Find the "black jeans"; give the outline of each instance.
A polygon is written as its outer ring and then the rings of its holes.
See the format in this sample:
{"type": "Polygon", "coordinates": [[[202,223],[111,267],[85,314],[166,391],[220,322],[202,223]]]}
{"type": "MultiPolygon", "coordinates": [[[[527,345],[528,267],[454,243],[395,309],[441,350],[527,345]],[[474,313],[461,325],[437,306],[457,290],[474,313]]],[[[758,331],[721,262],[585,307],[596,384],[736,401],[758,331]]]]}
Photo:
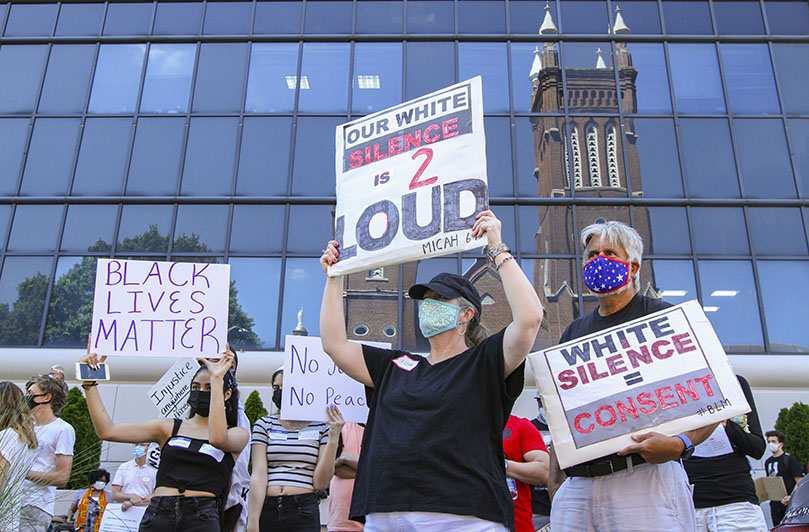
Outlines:
{"type": "Polygon", "coordinates": [[[320,532],[320,525],[319,502],[316,494],[312,493],[283,496],[266,496],[259,520],[259,526],[260,532],[320,532]]]}
{"type": "Polygon", "coordinates": [[[158,496],[153,497],[140,523],[139,532],[220,532],[220,524],[217,499],[213,497],[158,496]]]}

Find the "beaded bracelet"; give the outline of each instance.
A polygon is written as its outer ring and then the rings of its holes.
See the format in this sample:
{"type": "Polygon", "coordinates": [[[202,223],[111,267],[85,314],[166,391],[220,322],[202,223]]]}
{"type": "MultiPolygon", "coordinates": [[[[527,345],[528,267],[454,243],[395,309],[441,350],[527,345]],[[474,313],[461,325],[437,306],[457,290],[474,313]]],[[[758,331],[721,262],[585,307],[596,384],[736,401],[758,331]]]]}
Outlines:
{"type": "Polygon", "coordinates": [[[511,252],[508,246],[504,242],[500,242],[486,251],[487,256],[490,262],[494,263],[495,257],[500,254],[504,252],[511,252]]]}
{"type": "Polygon", "coordinates": [[[513,259],[514,258],[513,255],[509,255],[509,256],[504,259],[504,260],[500,262],[500,264],[495,266],[495,271],[499,271],[500,268],[507,262],[513,259]]]}

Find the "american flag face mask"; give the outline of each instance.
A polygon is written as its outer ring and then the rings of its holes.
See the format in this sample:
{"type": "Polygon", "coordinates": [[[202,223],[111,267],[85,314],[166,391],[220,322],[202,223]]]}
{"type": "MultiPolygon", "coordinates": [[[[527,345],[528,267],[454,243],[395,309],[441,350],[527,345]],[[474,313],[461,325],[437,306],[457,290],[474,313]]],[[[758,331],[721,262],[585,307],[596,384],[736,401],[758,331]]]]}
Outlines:
{"type": "Polygon", "coordinates": [[[586,286],[594,293],[601,294],[612,292],[624,287],[631,279],[630,274],[630,263],[608,258],[603,255],[599,255],[584,266],[583,271],[583,279],[586,286]]]}

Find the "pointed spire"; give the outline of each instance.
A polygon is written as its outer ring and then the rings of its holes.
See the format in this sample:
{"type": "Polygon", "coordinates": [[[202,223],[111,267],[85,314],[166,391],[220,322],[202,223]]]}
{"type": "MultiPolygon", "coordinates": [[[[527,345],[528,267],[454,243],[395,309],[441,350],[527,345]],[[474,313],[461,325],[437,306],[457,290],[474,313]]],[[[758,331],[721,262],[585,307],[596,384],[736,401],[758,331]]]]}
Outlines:
{"type": "Polygon", "coordinates": [[[539,34],[543,35],[546,34],[557,34],[558,30],[553,21],[551,14],[551,8],[547,2],[544,11],[545,9],[545,14],[543,22],[539,31],[539,34]]]}
{"type": "Polygon", "coordinates": [[[596,52],[598,57],[596,67],[596,69],[606,69],[607,67],[604,61],[602,56],[603,52],[599,47],[596,52]]]}
{"type": "Polygon", "coordinates": [[[542,69],[541,56],[540,57],[541,52],[537,46],[534,52],[534,58],[532,66],[529,75],[531,81],[538,79],[541,69],[542,69]]]}
{"type": "Polygon", "coordinates": [[[630,34],[630,28],[626,24],[621,14],[620,6],[616,6],[616,10],[615,23],[613,27],[613,31],[616,35],[621,34],[630,34]]]}

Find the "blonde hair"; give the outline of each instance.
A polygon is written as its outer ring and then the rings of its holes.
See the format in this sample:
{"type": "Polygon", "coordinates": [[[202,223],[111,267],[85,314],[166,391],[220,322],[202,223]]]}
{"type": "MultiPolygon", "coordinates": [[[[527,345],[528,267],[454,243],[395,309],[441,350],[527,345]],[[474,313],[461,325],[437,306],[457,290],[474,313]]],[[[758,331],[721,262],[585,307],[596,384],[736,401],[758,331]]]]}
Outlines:
{"type": "Polygon", "coordinates": [[[38,444],[34,428],[32,416],[25,402],[22,390],[10,381],[4,381],[0,383],[0,430],[11,428],[17,433],[20,439],[25,445],[31,449],[37,448],[38,444]]]}

